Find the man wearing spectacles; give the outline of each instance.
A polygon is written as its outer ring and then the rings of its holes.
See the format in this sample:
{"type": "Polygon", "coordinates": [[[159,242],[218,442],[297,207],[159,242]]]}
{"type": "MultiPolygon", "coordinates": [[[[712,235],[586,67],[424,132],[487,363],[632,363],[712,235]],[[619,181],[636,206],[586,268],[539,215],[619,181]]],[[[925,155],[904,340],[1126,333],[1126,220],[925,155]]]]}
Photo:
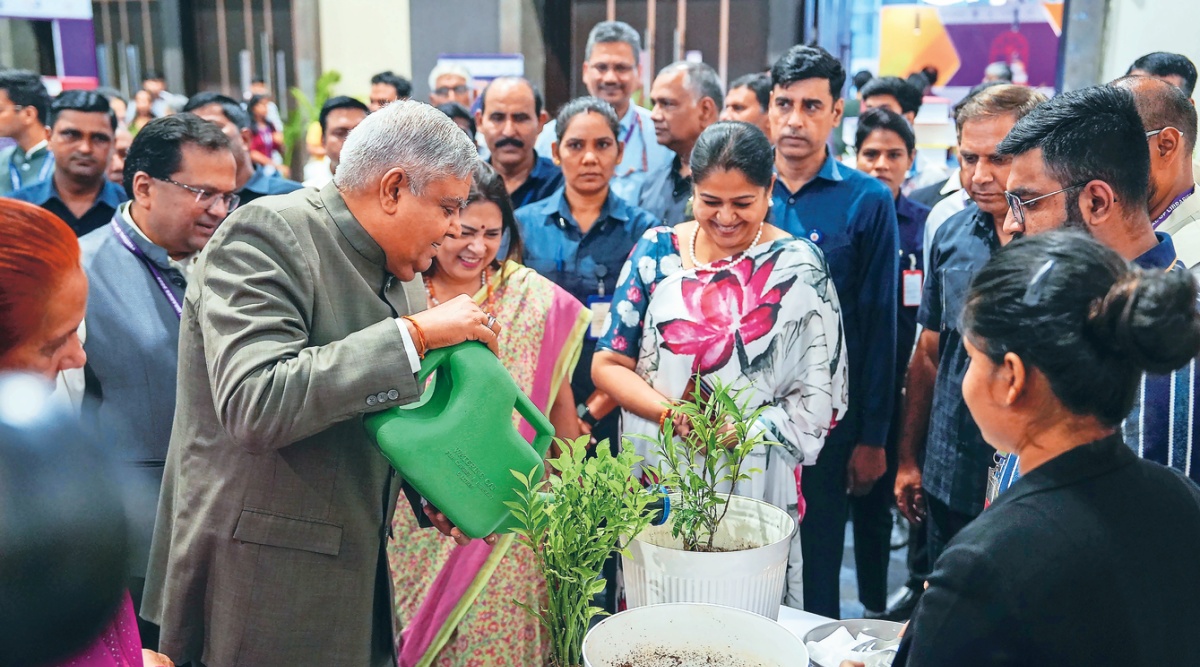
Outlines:
{"type": "MultiPolygon", "coordinates": [[[[621,160],[617,166],[611,184],[611,192],[629,203],[637,203],[650,174],[670,168],[675,158],[674,152],[657,141],[655,127],[650,111],[632,102],[633,93],[639,88],[642,74],[640,63],[641,40],[637,31],[626,23],[619,21],[604,21],[593,26],[586,43],[582,79],[590,95],[608,102],[618,115],[620,133],[617,139],[625,145],[621,160]]],[[[538,138],[536,149],[541,155],[550,155],[552,144],[557,141],[556,121],[546,124],[538,138]]]]}
{"type": "MultiPolygon", "coordinates": [[[[1156,229],[1145,204],[1152,197],[1154,138],[1167,132],[1146,131],[1135,93],[1126,85],[1095,86],[1061,95],[1017,124],[998,149],[1013,159],[1007,187],[1012,208],[1005,227],[1015,234],[1036,234],[1062,227],[1079,228],[1146,271],[1184,270],[1171,236],[1156,229]],[[1103,134],[1104,141],[1093,140],[1103,134]]],[[[1196,360],[1170,374],[1146,374],[1142,379],[1133,408],[1122,426],[1126,442],[1144,458],[1175,468],[1200,482],[1200,443],[1192,422],[1198,395],[1196,360]]],[[[1019,477],[1016,455],[1007,457],[998,479],[998,490],[1003,491],[1019,477]]],[[[1178,304],[1186,309],[1194,304],[1178,304]]]]}
{"type": "Polygon", "coordinates": [[[456,102],[470,110],[475,97],[474,80],[469,71],[461,65],[453,63],[447,63],[436,66],[429,75],[430,103],[435,107],[448,102],[456,102]]]}
{"type": "Polygon", "coordinates": [[[0,135],[15,140],[15,145],[0,151],[0,196],[45,178],[53,168],[54,158],[48,147],[47,116],[52,101],[39,76],[33,72],[24,70],[0,71],[0,135]]]}
{"type": "Polygon", "coordinates": [[[113,147],[117,121],[106,98],[94,91],[70,90],[62,93],[51,103],[49,116],[50,136],[48,144],[55,161],[45,177],[11,192],[8,196],[40,206],[61,218],[80,236],[106,224],[112,217],[118,205],[127,199],[123,189],[106,178],[113,147]]]}
{"type": "MultiPolygon", "coordinates": [[[[89,358],[82,372],[84,391],[82,414],[99,437],[128,468],[133,492],[129,506],[133,550],[130,566],[130,589],[139,607],[175,407],[179,327],[185,290],[196,256],[238,201],[236,193],[236,167],[228,139],[217,126],[188,112],[152,120],[136,134],[127,155],[122,184],[132,200],[119,206],[115,215],[104,225],[81,238],[82,258],[90,289],[86,315],[87,336],[83,347],[89,358]]],[[[143,623],[141,637],[148,648],[157,648],[157,627],[143,623]]]]}
{"type": "Polygon", "coordinates": [[[1155,230],[1170,235],[1181,262],[1190,269],[1200,268],[1200,197],[1195,196],[1196,184],[1193,172],[1193,155],[1197,138],[1197,110],[1185,92],[1168,81],[1155,77],[1134,75],[1115,80],[1111,85],[1131,91],[1144,126],[1150,151],[1150,175],[1149,214],[1155,230]]]}

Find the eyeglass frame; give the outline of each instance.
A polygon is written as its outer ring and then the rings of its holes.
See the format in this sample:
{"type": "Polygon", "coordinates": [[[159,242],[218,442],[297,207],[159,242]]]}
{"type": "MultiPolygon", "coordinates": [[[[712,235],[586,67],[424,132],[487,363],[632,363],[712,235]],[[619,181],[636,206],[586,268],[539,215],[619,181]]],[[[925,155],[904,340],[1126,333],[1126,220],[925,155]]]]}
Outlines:
{"type": "Polygon", "coordinates": [[[1173,126],[1166,126],[1157,130],[1149,131],[1145,132],[1145,137],[1148,139],[1161,133],[1167,129],[1174,129],[1178,132],[1181,131],[1173,126]]]}
{"type": "Polygon", "coordinates": [[[236,209],[240,202],[240,196],[235,193],[227,193],[223,195],[200,188],[182,183],[169,178],[150,177],[153,179],[171,184],[193,193],[196,195],[195,203],[200,204],[202,199],[206,197],[211,197],[214,199],[204,208],[209,211],[219,198],[225,202],[227,214],[231,213],[236,209]]]}
{"type": "Polygon", "coordinates": [[[463,84],[455,86],[442,86],[434,89],[432,92],[437,95],[444,97],[448,96],[453,93],[459,95],[467,93],[470,89],[469,85],[463,84]]]}
{"type": "Polygon", "coordinates": [[[1025,224],[1025,207],[1043,199],[1048,198],[1075,188],[1084,187],[1094,179],[1089,180],[1065,187],[1059,190],[1035,197],[1029,200],[1023,201],[1016,195],[1008,191],[1003,192],[1009,207],[1017,224],[1023,228],[1025,224]]]}

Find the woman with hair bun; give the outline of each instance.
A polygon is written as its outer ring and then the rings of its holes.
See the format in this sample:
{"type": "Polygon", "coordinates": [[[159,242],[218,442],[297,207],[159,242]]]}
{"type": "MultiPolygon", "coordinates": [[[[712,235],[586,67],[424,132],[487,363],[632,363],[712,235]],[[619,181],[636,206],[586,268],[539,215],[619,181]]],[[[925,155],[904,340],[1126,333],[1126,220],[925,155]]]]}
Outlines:
{"type": "Polygon", "coordinates": [[[937,562],[895,663],[896,667],[935,665],[1058,665],[1121,666],[1170,664],[1196,652],[1177,643],[1200,627],[1200,488],[1178,471],[1141,459],[1123,440],[1119,426],[1133,405],[1141,374],[1179,369],[1200,353],[1200,325],[1195,284],[1186,272],[1144,271],[1130,266],[1116,253],[1080,232],[1055,231],[1013,242],[995,254],[972,282],[961,323],[970,362],[963,384],[963,397],[985,440],[1000,451],[1019,455],[1023,476],[953,540],[937,562]]]}

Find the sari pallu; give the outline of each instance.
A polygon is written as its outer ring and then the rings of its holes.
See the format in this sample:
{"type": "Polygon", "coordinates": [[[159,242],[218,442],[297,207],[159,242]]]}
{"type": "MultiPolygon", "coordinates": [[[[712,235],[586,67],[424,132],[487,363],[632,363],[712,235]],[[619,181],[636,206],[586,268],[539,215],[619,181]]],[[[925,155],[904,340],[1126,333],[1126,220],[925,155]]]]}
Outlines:
{"type": "MultiPolygon", "coordinates": [[[[387,549],[395,595],[395,609],[402,628],[398,650],[400,667],[511,665],[535,666],[544,664],[549,639],[537,621],[512,604],[515,599],[531,606],[543,604],[547,591],[527,549],[513,549],[514,536],[505,534],[494,547],[478,539],[462,547],[434,531],[419,529],[411,514],[397,511],[387,549]]],[[[495,292],[493,313],[504,327],[499,337],[500,358],[519,386],[546,414],[564,381],[568,382],[577,362],[591,313],[563,290],[527,267],[509,261],[493,281],[495,292]]],[[[532,441],[533,430],[523,419],[513,416],[522,435],[532,441]]],[[[480,305],[486,299],[486,288],[473,296],[480,305]]]]}

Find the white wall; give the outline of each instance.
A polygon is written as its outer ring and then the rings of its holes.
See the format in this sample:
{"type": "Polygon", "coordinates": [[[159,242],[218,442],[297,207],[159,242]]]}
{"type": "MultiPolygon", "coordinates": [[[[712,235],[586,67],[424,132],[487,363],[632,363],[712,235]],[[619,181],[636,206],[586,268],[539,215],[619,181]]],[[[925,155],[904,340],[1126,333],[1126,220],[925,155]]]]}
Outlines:
{"type": "Polygon", "coordinates": [[[1105,37],[1102,72],[1105,81],[1123,76],[1132,62],[1141,56],[1154,51],[1181,53],[1200,66],[1200,3],[1195,0],[1109,0],[1108,16],[1105,25],[1105,37]]]}
{"type": "Polygon", "coordinates": [[[342,75],[341,82],[336,87],[336,93],[358,97],[364,100],[368,99],[371,76],[385,70],[391,70],[404,77],[412,79],[412,65],[410,11],[410,0],[319,0],[319,23],[321,51],[321,64],[324,71],[336,70],[342,75]]]}

